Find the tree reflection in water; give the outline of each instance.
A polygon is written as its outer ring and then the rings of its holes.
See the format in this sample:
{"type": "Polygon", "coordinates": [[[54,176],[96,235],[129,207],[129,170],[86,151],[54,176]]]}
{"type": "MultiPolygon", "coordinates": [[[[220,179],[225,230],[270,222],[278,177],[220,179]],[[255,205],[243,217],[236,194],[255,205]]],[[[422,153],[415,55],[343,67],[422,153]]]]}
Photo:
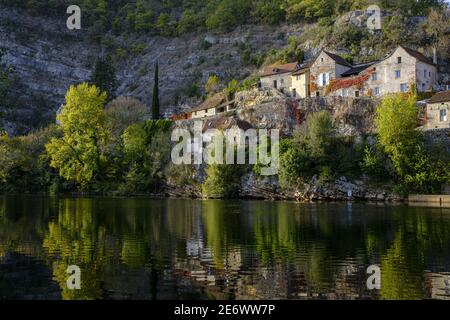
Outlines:
{"type": "MultiPolygon", "coordinates": [[[[14,276],[12,268],[7,268],[12,259],[27,259],[43,265],[49,272],[33,273],[34,265],[30,263],[29,277],[45,278],[59,288],[62,299],[205,299],[311,298],[344,299],[372,298],[377,299],[418,299],[436,296],[436,290],[428,279],[430,274],[435,278],[450,270],[450,210],[402,206],[387,206],[363,204],[299,204],[286,202],[163,200],[112,198],[58,198],[19,196],[1,196],[0,201],[0,267],[6,268],[0,281],[0,292],[3,297],[8,295],[6,287],[14,276]],[[379,264],[382,270],[381,291],[369,292],[365,286],[367,266],[379,264]],[[69,290],[66,285],[67,275],[66,270],[69,265],[78,265],[82,271],[82,290],[69,290]]],[[[36,296],[51,298],[56,296],[46,292],[36,296]]],[[[33,298],[29,292],[23,292],[22,298],[33,298]]]]}

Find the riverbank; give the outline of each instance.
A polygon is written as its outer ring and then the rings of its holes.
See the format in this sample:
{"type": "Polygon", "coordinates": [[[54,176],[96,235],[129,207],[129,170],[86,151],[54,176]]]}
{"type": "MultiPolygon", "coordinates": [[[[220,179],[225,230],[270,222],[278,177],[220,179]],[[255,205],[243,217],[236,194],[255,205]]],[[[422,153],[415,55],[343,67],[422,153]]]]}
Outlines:
{"type": "MultiPolygon", "coordinates": [[[[156,200],[172,199],[175,200],[219,200],[228,201],[232,200],[253,201],[286,202],[295,202],[300,204],[315,203],[340,203],[344,202],[361,203],[396,204],[405,204],[416,207],[450,208],[450,195],[411,195],[407,197],[383,197],[379,195],[374,195],[369,197],[339,196],[320,196],[316,194],[308,198],[299,194],[272,194],[266,197],[256,197],[248,196],[231,199],[208,199],[201,196],[197,196],[187,195],[180,192],[176,192],[172,191],[165,193],[149,193],[129,194],[125,195],[119,194],[103,194],[84,192],[76,192],[56,194],[51,195],[45,192],[20,194],[26,196],[49,197],[90,198],[106,198],[119,199],[128,198],[132,199],[145,198],[156,200]]],[[[18,194],[1,193],[0,196],[17,196],[18,194]]]]}
{"type": "Polygon", "coordinates": [[[413,204],[417,206],[429,206],[446,208],[450,208],[450,195],[410,195],[408,198],[408,202],[413,204]]]}

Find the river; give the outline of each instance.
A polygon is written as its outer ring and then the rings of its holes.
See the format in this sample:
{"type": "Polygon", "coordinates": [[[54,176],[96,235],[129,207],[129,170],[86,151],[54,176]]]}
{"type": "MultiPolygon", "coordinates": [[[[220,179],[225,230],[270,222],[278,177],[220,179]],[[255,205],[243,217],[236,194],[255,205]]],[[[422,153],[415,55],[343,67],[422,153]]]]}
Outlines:
{"type": "Polygon", "coordinates": [[[291,202],[242,201],[213,201],[131,198],[83,198],[28,196],[0,196],[0,299],[302,299],[450,299],[450,209],[359,203],[324,203],[302,204],[291,202]],[[80,273],[81,289],[68,288],[68,266],[78,266],[80,273]],[[367,283],[369,266],[378,268],[380,276],[374,280],[381,287],[369,290],[367,283]]]}

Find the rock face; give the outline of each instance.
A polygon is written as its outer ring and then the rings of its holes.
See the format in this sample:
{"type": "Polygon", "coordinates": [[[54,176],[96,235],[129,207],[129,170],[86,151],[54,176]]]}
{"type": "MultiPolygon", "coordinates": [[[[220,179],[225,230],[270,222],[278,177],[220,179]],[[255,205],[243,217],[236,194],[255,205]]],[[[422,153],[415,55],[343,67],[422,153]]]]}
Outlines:
{"type": "Polygon", "coordinates": [[[310,201],[351,201],[355,200],[378,201],[398,201],[403,199],[397,195],[384,189],[373,188],[368,185],[366,180],[349,181],[346,177],[341,177],[334,181],[321,185],[316,175],[306,184],[302,190],[287,192],[282,190],[279,185],[278,180],[275,176],[269,177],[256,177],[254,173],[248,173],[241,178],[241,190],[240,194],[243,198],[281,200],[310,201]]]}
{"type": "Polygon", "coordinates": [[[338,129],[340,134],[345,135],[353,135],[370,134],[374,133],[375,128],[374,123],[375,109],[379,102],[377,99],[367,98],[335,97],[330,96],[326,97],[314,97],[303,99],[299,101],[298,108],[301,118],[305,119],[312,113],[320,111],[328,111],[332,116],[338,129]]]}
{"type": "Polygon", "coordinates": [[[225,35],[198,34],[179,38],[170,38],[129,35],[126,39],[109,34],[102,35],[101,43],[87,30],[69,31],[66,27],[66,14],[62,11],[60,20],[30,16],[25,13],[0,6],[0,47],[7,49],[7,54],[3,62],[15,68],[15,74],[20,84],[16,92],[17,104],[9,109],[3,127],[22,132],[32,128],[54,120],[56,111],[64,101],[64,95],[70,85],[89,80],[96,60],[100,56],[109,54],[113,56],[117,72],[118,87],[117,95],[133,96],[146,103],[151,101],[154,65],[158,60],[159,66],[161,103],[167,115],[196,103],[195,98],[188,98],[192,93],[193,85],[202,86],[211,74],[216,74],[225,82],[233,78],[243,79],[256,70],[255,66],[247,64],[241,57],[243,45],[253,52],[266,51],[272,48],[280,48],[286,45],[288,36],[301,34],[301,30],[296,26],[247,26],[225,35]],[[201,47],[206,41],[209,46],[201,47]],[[116,52],[126,52],[122,56],[116,52]]]}

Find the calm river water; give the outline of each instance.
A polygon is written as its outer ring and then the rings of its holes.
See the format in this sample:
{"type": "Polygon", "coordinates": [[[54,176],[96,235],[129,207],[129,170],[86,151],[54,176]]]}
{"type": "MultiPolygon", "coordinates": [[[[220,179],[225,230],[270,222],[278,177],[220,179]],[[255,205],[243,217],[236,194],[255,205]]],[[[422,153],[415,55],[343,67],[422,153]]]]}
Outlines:
{"type": "Polygon", "coordinates": [[[450,209],[355,203],[331,203],[301,204],[286,202],[240,201],[153,200],[138,198],[69,198],[26,196],[0,196],[0,299],[428,299],[450,299],[450,209]],[[69,290],[67,286],[67,268],[72,265],[80,266],[81,274],[81,290],[69,290]],[[381,269],[380,290],[368,290],[366,282],[368,277],[367,268],[375,264],[381,269]]]}

